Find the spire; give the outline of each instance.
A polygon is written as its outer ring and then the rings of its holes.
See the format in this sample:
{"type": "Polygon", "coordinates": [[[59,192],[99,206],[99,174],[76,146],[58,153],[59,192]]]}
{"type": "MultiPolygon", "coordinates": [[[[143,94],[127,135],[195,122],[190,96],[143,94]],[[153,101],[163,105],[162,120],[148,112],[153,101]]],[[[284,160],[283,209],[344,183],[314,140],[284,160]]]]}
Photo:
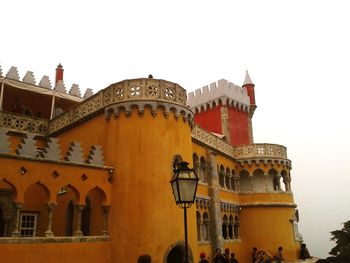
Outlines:
{"type": "Polygon", "coordinates": [[[249,84],[255,85],[254,84],[251,79],[249,75],[248,70],[246,70],[246,73],[244,81],[243,86],[249,84]]]}

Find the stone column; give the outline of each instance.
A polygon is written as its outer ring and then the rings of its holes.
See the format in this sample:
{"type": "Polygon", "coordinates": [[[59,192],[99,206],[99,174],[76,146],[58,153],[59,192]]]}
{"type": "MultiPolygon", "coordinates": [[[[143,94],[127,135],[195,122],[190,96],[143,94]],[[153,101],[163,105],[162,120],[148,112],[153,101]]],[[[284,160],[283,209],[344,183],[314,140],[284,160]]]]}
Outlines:
{"type": "Polygon", "coordinates": [[[48,206],[48,220],[47,231],[45,232],[45,236],[48,237],[53,237],[54,235],[52,231],[52,222],[53,212],[56,206],[56,204],[54,203],[49,203],[48,206]]]}
{"type": "Polygon", "coordinates": [[[209,207],[210,219],[210,236],[212,248],[213,253],[217,247],[223,248],[222,226],[221,215],[221,211],[219,191],[219,178],[217,168],[216,154],[212,151],[207,151],[207,157],[209,170],[208,183],[209,196],[211,200],[211,203],[209,207]]]}
{"type": "Polygon", "coordinates": [[[15,223],[15,227],[13,231],[12,232],[12,237],[19,237],[20,235],[20,214],[23,204],[24,203],[16,203],[18,202],[14,203],[15,209],[15,217],[14,219],[15,223]]]}
{"type": "Polygon", "coordinates": [[[250,191],[254,191],[254,176],[253,175],[249,175],[250,183],[250,191]]]}
{"type": "Polygon", "coordinates": [[[109,235],[108,224],[108,217],[110,209],[110,206],[108,205],[104,205],[102,206],[103,216],[103,229],[102,234],[103,236],[107,236],[109,235]]]}
{"type": "Polygon", "coordinates": [[[81,224],[82,212],[85,206],[86,205],[76,205],[75,208],[76,212],[75,221],[75,227],[74,236],[83,236],[83,234],[81,230],[81,224]]]}

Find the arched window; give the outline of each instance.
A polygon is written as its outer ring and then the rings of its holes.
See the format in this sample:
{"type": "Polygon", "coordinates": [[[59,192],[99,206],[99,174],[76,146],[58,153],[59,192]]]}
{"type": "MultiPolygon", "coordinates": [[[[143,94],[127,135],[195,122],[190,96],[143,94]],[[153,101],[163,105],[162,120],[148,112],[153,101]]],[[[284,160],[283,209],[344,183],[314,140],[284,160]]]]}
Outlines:
{"type": "Polygon", "coordinates": [[[202,240],[201,229],[201,216],[199,212],[200,211],[196,211],[196,215],[197,231],[197,240],[200,241],[202,240]]]}
{"type": "Polygon", "coordinates": [[[236,186],[236,183],[235,172],[236,171],[232,170],[231,175],[232,175],[231,180],[231,188],[233,191],[237,191],[238,190],[236,186]]]}
{"type": "Polygon", "coordinates": [[[227,215],[224,215],[223,219],[222,228],[222,234],[224,239],[228,239],[228,230],[227,232],[228,224],[228,220],[227,215]]]}
{"type": "Polygon", "coordinates": [[[240,224],[238,216],[236,214],[235,218],[234,227],[234,236],[237,240],[239,237],[239,226],[240,224]]]}
{"type": "Polygon", "coordinates": [[[274,191],[278,191],[281,190],[280,177],[277,172],[276,170],[272,169],[267,173],[269,173],[269,177],[273,178],[272,179],[272,187],[274,191]]]}
{"type": "Polygon", "coordinates": [[[251,182],[249,174],[250,173],[246,170],[242,170],[240,173],[239,183],[240,185],[240,190],[243,191],[250,191],[251,189],[251,182]]]}
{"type": "Polygon", "coordinates": [[[1,205],[0,206],[0,237],[1,237],[5,236],[4,232],[5,226],[5,221],[3,217],[3,213],[1,205]]]}
{"type": "Polygon", "coordinates": [[[231,173],[229,168],[226,168],[226,172],[225,179],[226,187],[227,189],[231,189],[231,173]]]}
{"type": "Polygon", "coordinates": [[[229,221],[228,232],[229,232],[228,234],[230,239],[233,239],[234,237],[233,230],[234,222],[233,217],[231,214],[229,217],[229,221]]]}
{"type": "Polygon", "coordinates": [[[201,181],[204,181],[204,177],[201,176],[200,169],[200,165],[197,154],[195,152],[192,157],[193,157],[193,167],[194,171],[201,181]]]}
{"type": "Polygon", "coordinates": [[[253,181],[254,185],[253,187],[254,191],[259,191],[257,192],[265,191],[266,189],[266,182],[264,174],[264,171],[260,169],[255,169],[253,173],[253,181]]]}
{"type": "Polygon", "coordinates": [[[74,206],[73,201],[70,201],[68,204],[67,208],[66,217],[66,236],[73,236],[73,231],[74,213],[74,206]]]}
{"type": "Polygon", "coordinates": [[[204,212],[203,215],[202,232],[202,238],[204,241],[208,241],[209,239],[209,217],[207,212],[204,212]]]}
{"type": "Polygon", "coordinates": [[[200,168],[199,177],[202,178],[203,178],[203,182],[207,182],[206,166],[206,161],[204,157],[201,157],[200,160],[200,168]]]}
{"type": "Polygon", "coordinates": [[[222,188],[224,188],[225,184],[225,169],[223,165],[220,166],[219,177],[219,183],[222,188]]]}
{"type": "Polygon", "coordinates": [[[85,206],[82,212],[81,221],[81,230],[84,236],[89,236],[90,232],[90,223],[91,205],[91,201],[89,197],[86,197],[85,202],[85,206]]]}

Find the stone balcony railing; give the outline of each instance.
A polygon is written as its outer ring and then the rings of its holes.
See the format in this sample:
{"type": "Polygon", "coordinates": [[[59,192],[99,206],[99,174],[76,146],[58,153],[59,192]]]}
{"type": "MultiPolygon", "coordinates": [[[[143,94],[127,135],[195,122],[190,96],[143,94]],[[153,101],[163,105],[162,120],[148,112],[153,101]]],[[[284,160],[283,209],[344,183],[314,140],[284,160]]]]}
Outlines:
{"type": "Polygon", "coordinates": [[[274,144],[253,144],[234,147],[223,140],[209,132],[206,131],[195,125],[192,134],[192,138],[198,142],[210,147],[215,150],[234,158],[238,160],[243,159],[277,158],[278,159],[287,159],[287,151],[285,146],[274,144]]]}
{"type": "Polygon", "coordinates": [[[49,133],[52,134],[71,124],[84,118],[87,116],[95,113],[110,105],[121,102],[136,101],[160,101],[169,102],[184,106],[186,107],[186,91],[180,85],[168,81],[149,78],[141,78],[139,79],[125,80],[111,85],[93,96],[85,100],[76,106],[60,115],[50,121],[49,133]]]}
{"type": "Polygon", "coordinates": [[[282,146],[283,145],[271,144],[250,144],[252,145],[247,145],[235,147],[234,152],[235,159],[262,158],[260,157],[274,158],[287,159],[287,152],[286,147],[282,146]]]}
{"type": "Polygon", "coordinates": [[[48,121],[42,119],[38,119],[31,117],[4,112],[0,112],[0,127],[3,128],[7,129],[11,131],[27,132],[34,133],[39,135],[46,136],[48,131],[48,121]]]}

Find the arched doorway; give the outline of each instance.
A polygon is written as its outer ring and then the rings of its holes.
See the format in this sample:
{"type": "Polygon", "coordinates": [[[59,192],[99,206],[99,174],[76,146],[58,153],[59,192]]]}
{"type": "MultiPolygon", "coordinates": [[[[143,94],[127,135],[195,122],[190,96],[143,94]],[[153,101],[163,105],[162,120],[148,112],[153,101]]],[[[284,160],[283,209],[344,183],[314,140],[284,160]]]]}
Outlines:
{"type": "MultiPolygon", "coordinates": [[[[170,246],[165,254],[164,261],[164,263],[175,263],[184,262],[185,260],[185,246],[184,241],[177,241],[172,245],[170,246]]],[[[193,263],[193,256],[190,247],[188,247],[188,259],[189,263],[193,263]]]]}

